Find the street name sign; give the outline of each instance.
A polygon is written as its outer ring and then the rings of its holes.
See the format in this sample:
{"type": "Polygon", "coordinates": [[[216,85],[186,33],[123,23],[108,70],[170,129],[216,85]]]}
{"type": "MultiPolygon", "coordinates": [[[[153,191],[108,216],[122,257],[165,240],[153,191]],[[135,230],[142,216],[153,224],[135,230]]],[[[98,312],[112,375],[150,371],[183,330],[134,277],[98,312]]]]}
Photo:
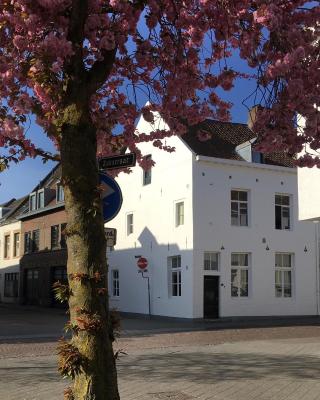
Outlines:
{"type": "Polygon", "coordinates": [[[107,222],[113,219],[119,212],[121,208],[122,204],[122,193],[120,188],[116,181],[111,177],[103,173],[99,173],[99,177],[101,192],[101,197],[103,209],[103,214],[104,222],[107,222]]]}
{"type": "Polygon", "coordinates": [[[102,170],[115,169],[131,167],[136,165],[136,154],[134,153],[127,153],[127,154],[108,157],[102,158],[99,161],[99,169],[102,170]]]}
{"type": "Polygon", "coordinates": [[[108,247],[112,247],[116,245],[117,230],[114,228],[104,228],[107,244],[108,247]]]}

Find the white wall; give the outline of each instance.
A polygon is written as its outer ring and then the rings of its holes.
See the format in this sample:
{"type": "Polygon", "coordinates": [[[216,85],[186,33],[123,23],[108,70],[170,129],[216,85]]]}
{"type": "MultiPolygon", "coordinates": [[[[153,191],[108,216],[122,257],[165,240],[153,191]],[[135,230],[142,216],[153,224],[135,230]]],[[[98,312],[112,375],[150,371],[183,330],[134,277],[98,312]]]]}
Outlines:
{"type": "MultiPolygon", "coordinates": [[[[115,219],[109,222],[107,226],[117,229],[117,244],[114,251],[109,254],[110,271],[115,268],[119,269],[120,279],[120,299],[111,298],[111,306],[115,307],[122,311],[138,313],[148,313],[147,283],[138,272],[135,256],[140,255],[148,258],[152,303],[151,314],[178,317],[193,317],[193,297],[192,250],[193,246],[192,223],[192,154],[177,137],[172,137],[165,140],[167,145],[176,147],[177,152],[169,153],[158,149],[150,143],[141,144],[140,149],[144,155],[151,154],[156,165],[152,170],[152,181],[150,185],[142,186],[143,170],[137,165],[130,175],[122,173],[116,179],[122,189],[123,197],[123,203],[121,211],[115,219]],[[183,285],[181,297],[169,297],[168,291],[167,257],[181,255],[182,261],[182,277],[183,285]],[[175,227],[175,205],[176,201],[184,201],[185,219],[184,226],[175,227]],[[134,233],[127,236],[126,229],[126,215],[131,212],[134,214],[134,233]]],[[[141,118],[137,130],[148,133],[152,127],[141,118]]]]}
{"type": "MultiPolygon", "coordinates": [[[[305,167],[301,168],[298,168],[298,182],[299,204],[299,220],[320,220],[320,168],[316,167],[310,168],[305,167]]],[[[316,156],[320,155],[308,146],[306,146],[306,149],[302,151],[300,155],[302,155],[307,151],[309,155],[316,156]]],[[[303,117],[299,117],[299,130],[303,131],[305,124],[305,120],[303,117]]]]}
{"type": "Polygon", "coordinates": [[[203,314],[203,276],[208,272],[203,270],[203,251],[219,251],[221,258],[220,282],[225,286],[220,286],[220,317],[239,316],[301,315],[316,314],[316,277],[315,232],[313,224],[298,221],[297,173],[295,169],[247,163],[237,161],[217,160],[211,163],[209,158],[199,157],[207,161],[195,161],[194,166],[194,274],[195,288],[194,317],[202,318],[203,314]],[[249,278],[249,298],[232,298],[230,293],[231,252],[250,252],[252,263],[249,278]],[[276,298],[274,284],[274,264],[275,252],[287,252],[294,253],[293,298],[276,298]],[[249,227],[231,226],[230,209],[230,189],[249,189],[249,227]],[[275,230],[275,210],[274,199],[275,193],[291,194],[292,198],[292,231],[275,230]],[[264,237],[267,243],[261,243],[264,237]],[[308,251],[304,252],[305,245],[308,251]],[[266,250],[268,244],[270,251],[266,250]],[[222,244],[225,249],[221,250],[222,244]]]}
{"type": "Polygon", "coordinates": [[[305,167],[298,169],[298,177],[299,199],[299,220],[320,220],[320,169],[316,167],[310,168],[305,167]]]}
{"type": "MultiPolygon", "coordinates": [[[[19,273],[19,263],[20,257],[13,257],[13,232],[21,232],[21,222],[14,222],[9,224],[0,226],[0,301],[9,303],[18,301],[18,298],[4,297],[4,283],[5,273],[19,273]],[[5,259],[4,256],[4,234],[10,234],[10,257],[5,259]]],[[[20,235],[20,249],[21,247],[21,240],[22,240],[20,235]]]]}

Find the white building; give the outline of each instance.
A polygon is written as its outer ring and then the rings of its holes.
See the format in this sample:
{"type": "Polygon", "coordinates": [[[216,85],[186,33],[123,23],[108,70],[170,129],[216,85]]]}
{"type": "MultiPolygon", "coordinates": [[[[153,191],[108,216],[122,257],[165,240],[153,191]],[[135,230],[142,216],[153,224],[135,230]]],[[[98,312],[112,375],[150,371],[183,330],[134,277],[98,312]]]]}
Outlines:
{"type": "Polygon", "coordinates": [[[13,199],[6,203],[0,205],[0,302],[9,303],[17,303],[19,298],[19,263],[21,256],[20,250],[21,248],[21,222],[15,218],[17,213],[26,202],[28,197],[25,197],[17,200],[13,199]]]}
{"type": "MultiPolygon", "coordinates": [[[[148,259],[148,272],[143,275],[150,277],[150,305],[152,314],[185,318],[302,315],[317,315],[317,277],[314,228],[311,224],[298,221],[298,199],[297,170],[291,166],[291,160],[277,154],[263,156],[250,150],[254,135],[246,125],[207,121],[201,126],[213,136],[207,141],[201,141],[191,132],[181,138],[173,137],[166,140],[166,145],[175,147],[176,151],[170,154],[147,143],[141,145],[142,154],[151,156],[156,164],[151,170],[145,171],[136,166],[131,174],[121,173],[117,179],[123,193],[123,204],[120,214],[106,226],[117,228],[117,244],[114,251],[109,254],[109,276],[111,305],[124,312],[148,314],[148,298],[147,281],[138,272],[137,257],[142,256],[148,259]]],[[[150,125],[141,118],[137,130],[147,133],[150,129],[150,125]]]]}

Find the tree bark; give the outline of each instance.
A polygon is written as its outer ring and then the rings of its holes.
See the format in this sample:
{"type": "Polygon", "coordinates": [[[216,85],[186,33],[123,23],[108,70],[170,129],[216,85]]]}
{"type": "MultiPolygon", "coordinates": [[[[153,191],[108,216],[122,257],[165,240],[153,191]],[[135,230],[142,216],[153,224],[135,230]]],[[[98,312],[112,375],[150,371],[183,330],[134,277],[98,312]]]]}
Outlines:
{"type": "Polygon", "coordinates": [[[89,110],[81,104],[75,101],[66,107],[61,128],[61,155],[62,177],[65,193],[65,206],[67,217],[67,236],[68,258],[67,268],[70,291],[69,303],[70,313],[70,325],[73,331],[71,343],[80,355],[79,363],[81,367],[74,375],[73,399],[78,400],[118,400],[117,376],[114,355],[112,346],[113,336],[108,307],[106,247],[99,189],[98,172],[96,157],[96,132],[94,126],[91,122],[89,110]]]}

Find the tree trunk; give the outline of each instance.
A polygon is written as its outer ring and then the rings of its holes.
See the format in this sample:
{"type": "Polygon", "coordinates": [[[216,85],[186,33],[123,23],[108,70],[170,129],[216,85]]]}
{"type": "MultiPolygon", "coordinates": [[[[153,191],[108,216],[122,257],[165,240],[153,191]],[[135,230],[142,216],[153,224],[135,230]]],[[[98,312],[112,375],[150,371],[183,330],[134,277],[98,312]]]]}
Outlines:
{"type": "Polygon", "coordinates": [[[73,366],[75,373],[70,375],[74,378],[73,394],[68,398],[78,400],[118,400],[117,376],[115,362],[115,358],[112,347],[113,335],[108,308],[106,247],[99,189],[98,174],[96,159],[96,132],[90,118],[89,111],[75,103],[68,106],[65,110],[61,131],[61,155],[62,177],[65,193],[65,207],[67,215],[67,236],[68,258],[67,268],[70,292],[69,302],[70,314],[70,326],[73,333],[71,342],[73,350],[77,351],[78,357],[73,366]]]}

